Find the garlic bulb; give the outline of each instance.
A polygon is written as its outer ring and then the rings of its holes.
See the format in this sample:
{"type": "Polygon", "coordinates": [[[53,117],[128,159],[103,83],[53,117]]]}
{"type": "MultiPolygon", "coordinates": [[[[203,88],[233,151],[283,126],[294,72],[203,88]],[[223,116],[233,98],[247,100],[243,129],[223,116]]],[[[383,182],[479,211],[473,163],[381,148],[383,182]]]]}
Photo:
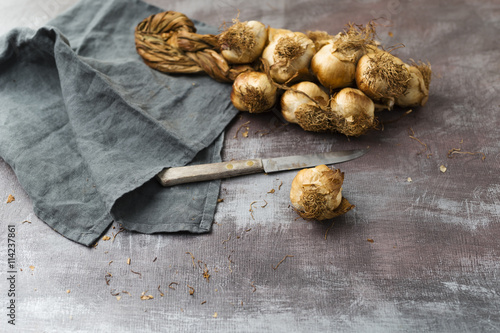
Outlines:
{"type": "Polygon", "coordinates": [[[333,96],[330,103],[330,108],[339,116],[339,120],[337,124],[337,131],[348,136],[359,136],[366,133],[366,131],[374,127],[375,125],[375,118],[374,116],[375,106],[374,102],[361,91],[353,88],[345,88],[333,96]]]}
{"type": "Polygon", "coordinates": [[[233,104],[239,111],[247,111],[251,113],[259,113],[267,111],[272,108],[276,101],[277,95],[277,89],[266,74],[261,72],[250,71],[239,74],[233,83],[232,90],[230,97],[233,104]]]}
{"type": "Polygon", "coordinates": [[[324,165],[320,165],[314,168],[300,170],[295,177],[292,182],[290,194],[290,199],[293,206],[297,211],[299,215],[305,218],[320,220],[330,219],[340,214],[337,210],[341,204],[342,200],[342,186],[344,178],[344,173],[337,169],[333,170],[324,165]]]}
{"type": "Polygon", "coordinates": [[[255,21],[249,21],[245,22],[237,22],[219,35],[219,44],[221,48],[221,53],[228,63],[239,64],[251,63],[260,57],[267,41],[267,28],[261,22],[255,21]]]}
{"type": "Polygon", "coordinates": [[[336,130],[336,115],[330,109],[328,105],[329,101],[329,96],[317,85],[308,81],[304,81],[293,86],[283,94],[281,101],[282,113],[285,119],[290,122],[296,123],[306,131],[321,132],[336,130]]]}
{"type": "Polygon", "coordinates": [[[317,106],[316,102],[324,106],[328,105],[329,96],[317,85],[308,81],[304,81],[294,85],[282,95],[281,102],[281,112],[286,121],[293,123],[298,123],[295,113],[297,111],[305,105],[309,105],[313,107],[317,106]]]}
{"type": "Polygon", "coordinates": [[[356,65],[357,60],[355,56],[352,60],[343,60],[339,59],[340,54],[338,53],[334,43],[328,43],[319,50],[313,57],[311,61],[311,69],[314,74],[322,85],[331,90],[352,85],[355,79],[356,65]]]}
{"type": "Polygon", "coordinates": [[[385,105],[386,108],[391,109],[394,104],[396,97],[402,94],[406,91],[410,77],[410,73],[402,60],[385,51],[377,51],[379,52],[369,53],[363,56],[358,62],[355,75],[357,87],[369,97],[380,104],[385,105]]]}
{"type": "Polygon", "coordinates": [[[314,44],[305,34],[298,32],[289,32],[287,33],[277,33],[269,44],[264,50],[262,56],[269,66],[270,75],[273,80],[279,83],[285,83],[292,79],[298,79],[309,74],[309,66],[311,59],[315,52],[314,44]]]}
{"type": "Polygon", "coordinates": [[[403,94],[399,95],[396,99],[396,104],[402,107],[409,107],[424,106],[428,100],[429,90],[423,75],[418,67],[406,65],[406,67],[410,74],[410,79],[406,90],[403,94]]]}
{"type": "Polygon", "coordinates": [[[356,68],[356,64],[363,55],[378,49],[374,40],[375,30],[373,23],[369,23],[366,27],[350,25],[348,30],[340,33],[335,36],[330,36],[330,40],[326,39],[329,35],[323,35],[316,33],[311,33],[316,45],[324,44],[314,56],[311,61],[311,69],[322,85],[331,90],[354,85],[356,68]]]}

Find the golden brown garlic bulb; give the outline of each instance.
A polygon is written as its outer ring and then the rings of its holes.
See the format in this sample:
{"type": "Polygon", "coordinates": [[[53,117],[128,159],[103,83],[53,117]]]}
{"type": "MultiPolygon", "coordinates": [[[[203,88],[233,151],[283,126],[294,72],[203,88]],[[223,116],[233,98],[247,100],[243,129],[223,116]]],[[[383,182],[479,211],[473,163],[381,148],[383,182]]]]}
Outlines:
{"type": "Polygon", "coordinates": [[[407,89],[410,78],[409,70],[402,60],[385,51],[377,51],[379,52],[369,53],[363,56],[358,62],[355,75],[357,87],[370,98],[389,109],[393,107],[396,98],[404,93],[407,89]]]}
{"type": "Polygon", "coordinates": [[[315,52],[315,48],[314,44],[305,34],[298,32],[287,32],[283,33],[276,33],[273,38],[263,51],[262,56],[269,66],[270,74],[273,80],[279,83],[284,83],[288,81],[292,78],[298,80],[302,77],[309,75],[309,67],[311,59],[315,52]]]}
{"type": "Polygon", "coordinates": [[[366,133],[367,131],[375,126],[375,115],[374,117],[375,106],[374,102],[361,91],[353,88],[344,88],[333,96],[330,103],[330,108],[339,116],[338,131],[348,136],[359,136],[366,133]]]}
{"type": "Polygon", "coordinates": [[[255,21],[249,21],[245,22],[237,22],[219,35],[219,44],[221,48],[221,53],[228,63],[235,64],[242,64],[254,62],[256,60],[260,57],[267,41],[267,28],[261,22],[255,21]]]}
{"type": "Polygon", "coordinates": [[[370,23],[364,27],[350,24],[349,29],[334,36],[330,36],[313,32],[309,34],[317,46],[322,45],[311,61],[311,70],[318,79],[320,83],[331,91],[335,89],[354,85],[356,68],[357,63],[364,54],[377,51],[377,46],[374,40],[375,32],[374,24],[370,23]]]}
{"type": "Polygon", "coordinates": [[[234,80],[230,97],[233,104],[239,111],[247,111],[251,113],[261,113],[270,110],[276,102],[277,94],[277,89],[266,74],[261,72],[249,71],[238,75],[235,81],[234,80]]]}
{"type": "Polygon", "coordinates": [[[330,219],[339,215],[339,207],[342,201],[342,186],[345,174],[338,169],[333,170],[325,165],[320,165],[314,168],[304,169],[299,171],[292,182],[290,194],[291,203],[298,213],[302,218],[321,220],[330,219]]]}
{"type": "Polygon", "coordinates": [[[329,96],[317,85],[308,81],[304,81],[294,85],[282,95],[281,102],[281,111],[284,119],[291,123],[298,123],[295,113],[302,107],[303,108],[305,104],[314,107],[318,103],[324,106],[328,106],[329,96]]]}
{"type": "Polygon", "coordinates": [[[349,86],[353,84],[355,77],[357,58],[355,61],[343,60],[339,59],[339,53],[336,51],[334,43],[329,43],[322,47],[313,57],[311,61],[311,69],[314,74],[322,85],[331,90],[349,86]]]}

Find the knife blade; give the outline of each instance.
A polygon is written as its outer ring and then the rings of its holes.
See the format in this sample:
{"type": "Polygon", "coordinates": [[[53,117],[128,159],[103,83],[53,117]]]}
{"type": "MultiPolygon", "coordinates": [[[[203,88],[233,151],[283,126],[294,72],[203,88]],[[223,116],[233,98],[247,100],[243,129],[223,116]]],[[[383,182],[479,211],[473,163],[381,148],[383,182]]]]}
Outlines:
{"type": "Polygon", "coordinates": [[[268,173],[313,167],[322,164],[335,164],[345,162],[360,157],[366,153],[369,149],[352,150],[336,151],[303,155],[290,156],[262,159],[253,159],[194,165],[179,167],[166,168],[156,175],[156,179],[164,186],[171,186],[180,184],[227,178],[244,175],[252,174],[261,172],[268,173]]]}

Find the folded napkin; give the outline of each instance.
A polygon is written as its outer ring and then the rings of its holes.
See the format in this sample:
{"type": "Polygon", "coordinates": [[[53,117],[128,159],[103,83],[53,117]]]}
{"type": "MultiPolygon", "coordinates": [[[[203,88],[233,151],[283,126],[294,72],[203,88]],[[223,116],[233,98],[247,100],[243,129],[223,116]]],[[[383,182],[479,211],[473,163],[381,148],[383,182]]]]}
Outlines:
{"type": "MultiPolygon", "coordinates": [[[[146,233],[186,231],[196,233],[208,232],[211,227],[221,181],[214,181],[163,188],[153,179],[156,173],[167,167],[220,161],[224,128],[238,112],[232,105],[229,98],[231,87],[203,75],[168,75],[153,70],[146,66],[135,50],[134,29],[146,17],[165,10],[135,0],[84,0],[37,31],[25,28],[15,29],[0,38],[0,155],[13,169],[19,181],[32,200],[35,214],[55,230],[69,239],[88,246],[93,244],[115,219],[126,229],[146,233]]],[[[199,22],[195,22],[200,34],[218,32],[199,22]]]]}

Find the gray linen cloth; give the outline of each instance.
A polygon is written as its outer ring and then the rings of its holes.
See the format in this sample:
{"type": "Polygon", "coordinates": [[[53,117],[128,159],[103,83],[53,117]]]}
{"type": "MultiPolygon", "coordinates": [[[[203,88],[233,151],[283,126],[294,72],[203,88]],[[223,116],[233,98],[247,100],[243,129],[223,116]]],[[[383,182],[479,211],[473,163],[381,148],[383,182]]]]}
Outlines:
{"type": "MultiPolygon", "coordinates": [[[[35,214],[55,230],[69,239],[88,246],[94,244],[114,220],[122,224],[125,229],[146,233],[186,231],[196,233],[208,232],[211,227],[221,181],[214,181],[164,188],[154,180],[154,176],[165,167],[180,166],[192,163],[208,163],[220,161],[224,129],[237,113],[229,98],[231,85],[218,83],[206,75],[168,75],[153,70],[146,66],[135,50],[134,31],[136,25],[150,15],[164,10],[136,0],[84,0],[37,31],[26,28],[15,29],[0,38],[0,155],[13,169],[19,181],[32,200],[35,214]]],[[[195,22],[199,33],[218,33],[200,22],[195,22]]]]}

